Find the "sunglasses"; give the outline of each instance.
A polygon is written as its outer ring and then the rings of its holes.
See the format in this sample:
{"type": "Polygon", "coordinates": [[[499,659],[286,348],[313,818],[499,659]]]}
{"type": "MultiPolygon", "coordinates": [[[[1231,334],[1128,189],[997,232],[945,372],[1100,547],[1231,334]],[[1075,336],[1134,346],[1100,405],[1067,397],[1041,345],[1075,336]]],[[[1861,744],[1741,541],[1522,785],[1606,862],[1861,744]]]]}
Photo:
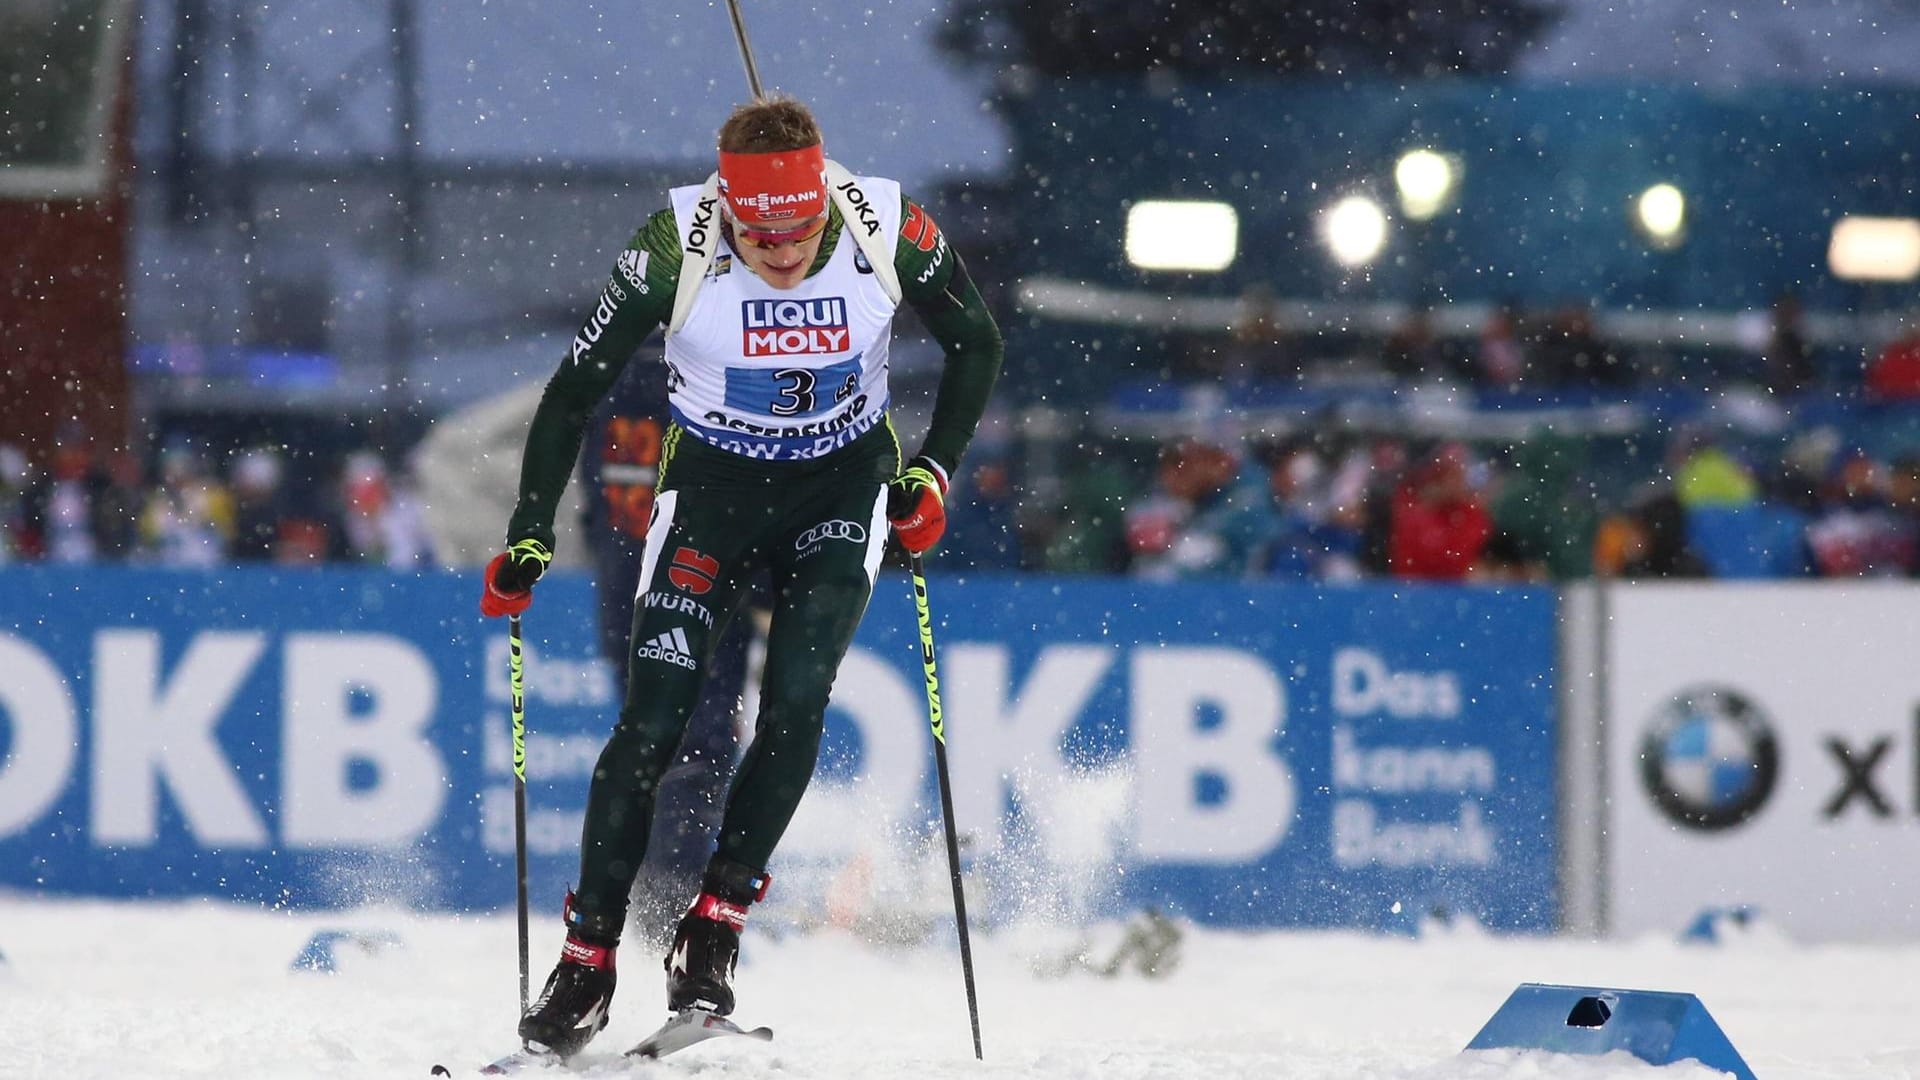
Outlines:
{"type": "Polygon", "coordinates": [[[750,229],[736,221],[734,231],[736,241],[760,249],[773,249],[785,244],[800,243],[809,240],[823,232],[828,222],[828,215],[822,213],[810,224],[783,230],[750,229]]]}

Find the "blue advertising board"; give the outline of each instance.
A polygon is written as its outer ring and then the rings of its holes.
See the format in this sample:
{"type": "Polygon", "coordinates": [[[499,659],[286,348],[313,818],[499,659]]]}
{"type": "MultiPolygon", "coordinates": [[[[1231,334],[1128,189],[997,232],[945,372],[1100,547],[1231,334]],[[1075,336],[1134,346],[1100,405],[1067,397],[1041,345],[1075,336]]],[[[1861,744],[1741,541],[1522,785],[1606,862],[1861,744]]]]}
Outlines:
{"type": "MultiPolygon", "coordinates": [[[[1505,929],[1550,930],[1557,917],[1554,711],[1555,597],[1548,591],[1370,585],[1326,590],[1242,582],[1160,584],[1123,580],[935,575],[931,588],[957,818],[991,918],[1053,891],[1078,904],[1154,906],[1225,925],[1387,926],[1408,909],[1445,909],[1505,929]]],[[[15,567],[0,573],[0,887],[43,893],[113,896],[213,895],[300,906],[389,901],[442,909],[494,908],[512,902],[512,782],[504,624],[480,619],[470,576],[343,570],[229,569],[215,572],[15,567]]],[[[904,577],[884,575],[835,688],[818,775],[776,859],[789,887],[804,891],[807,869],[911,860],[936,807],[914,610],[904,577]]],[[[572,876],[586,781],[620,704],[621,682],[595,654],[591,583],[556,571],[526,618],[529,821],[534,896],[557,899],[572,876]]]]}

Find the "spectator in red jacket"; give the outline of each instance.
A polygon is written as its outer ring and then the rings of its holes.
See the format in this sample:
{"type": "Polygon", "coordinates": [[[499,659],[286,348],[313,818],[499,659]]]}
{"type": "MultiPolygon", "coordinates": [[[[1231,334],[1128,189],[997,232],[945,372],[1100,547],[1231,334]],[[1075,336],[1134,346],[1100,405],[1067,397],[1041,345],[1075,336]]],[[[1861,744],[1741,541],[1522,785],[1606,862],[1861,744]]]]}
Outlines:
{"type": "Polygon", "coordinates": [[[1907,529],[1907,522],[1890,501],[1890,487],[1887,466],[1864,452],[1857,452],[1845,459],[1827,485],[1824,509],[1806,526],[1806,538],[1817,576],[1833,578],[1858,577],[1906,577],[1913,562],[1915,538],[1907,529]]]}
{"type": "Polygon", "coordinates": [[[1867,366],[1865,381],[1870,396],[1882,399],[1907,399],[1920,398],[1920,330],[1913,330],[1889,343],[1867,366]]]}
{"type": "Polygon", "coordinates": [[[1411,474],[1396,493],[1392,513],[1389,554],[1391,573],[1400,578],[1448,581],[1465,580],[1478,561],[1492,533],[1491,517],[1469,479],[1467,450],[1456,443],[1443,446],[1411,474]]]}

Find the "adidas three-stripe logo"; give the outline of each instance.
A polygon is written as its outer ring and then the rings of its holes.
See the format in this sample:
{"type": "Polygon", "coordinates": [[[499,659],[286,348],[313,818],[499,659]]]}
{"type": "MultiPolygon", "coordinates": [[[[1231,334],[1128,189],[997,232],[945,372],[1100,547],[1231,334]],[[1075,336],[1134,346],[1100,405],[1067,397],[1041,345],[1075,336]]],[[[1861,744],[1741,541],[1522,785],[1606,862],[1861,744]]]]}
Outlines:
{"type": "Polygon", "coordinates": [[[691,647],[683,628],[676,627],[642,644],[636,651],[637,658],[660,660],[691,670],[695,669],[696,662],[692,654],[691,647]]]}

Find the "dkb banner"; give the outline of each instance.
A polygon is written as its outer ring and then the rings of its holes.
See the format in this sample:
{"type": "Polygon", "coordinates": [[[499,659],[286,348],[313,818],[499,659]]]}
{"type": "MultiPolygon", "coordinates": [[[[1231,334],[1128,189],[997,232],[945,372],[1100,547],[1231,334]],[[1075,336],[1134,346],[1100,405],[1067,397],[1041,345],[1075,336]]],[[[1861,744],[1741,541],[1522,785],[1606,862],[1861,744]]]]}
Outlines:
{"type": "MultiPolygon", "coordinates": [[[[958,823],[989,919],[1048,904],[1074,914],[1149,904],[1218,923],[1383,926],[1442,909],[1504,928],[1549,929],[1555,921],[1554,600],[1549,592],[1367,586],[1324,591],[1247,583],[1161,585],[1062,578],[935,578],[930,581],[958,823]]],[[[388,900],[440,908],[495,907],[512,902],[512,781],[505,624],[479,618],[471,577],[338,570],[177,572],[112,568],[0,570],[0,747],[0,886],[37,892],[115,896],[217,895],[305,906],[388,900]]],[[[929,875],[942,885],[925,694],[907,581],[885,574],[836,686],[817,778],[775,861],[783,892],[843,910],[929,875]]],[[[529,804],[535,897],[557,899],[572,875],[586,781],[621,700],[621,680],[595,656],[590,584],[559,572],[543,582],[526,622],[529,804]]],[[[635,663],[671,661],[658,648],[635,663]]]]}

